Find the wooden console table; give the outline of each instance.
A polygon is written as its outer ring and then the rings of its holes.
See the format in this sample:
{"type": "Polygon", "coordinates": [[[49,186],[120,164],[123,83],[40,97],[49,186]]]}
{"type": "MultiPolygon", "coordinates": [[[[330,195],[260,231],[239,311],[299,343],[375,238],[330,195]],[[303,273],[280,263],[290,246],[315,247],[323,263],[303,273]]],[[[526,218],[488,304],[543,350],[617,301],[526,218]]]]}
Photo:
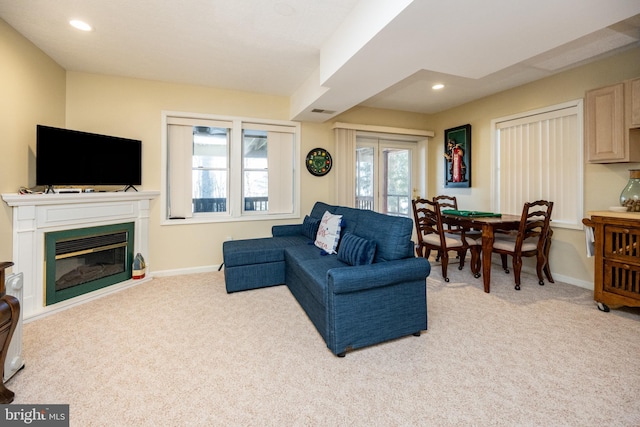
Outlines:
{"type": "Polygon", "coordinates": [[[617,213],[605,211],[589,212],[590,218],[583,219],[583,224],[594,229],[594,254],[595,258],[594,281],[594,299],[601,311],[609,311],[609,307],[614,308],[623,306],[640,307],[640,213],[617,213]]]}
{"type": "MultiPolygon", "coordinates": [[[[11,262],[0,262],[0,366],[4,369],[6,359],[9,346],[18,322],[20,313],[20,305],[18,299],[10,295],[6,295],[5,284],[5,270],[14,264],[11,262]]],[[[12,402],[14,398],[14,393],[6,388],[0,379],[0,404],[7,404],[12,402]]]]}

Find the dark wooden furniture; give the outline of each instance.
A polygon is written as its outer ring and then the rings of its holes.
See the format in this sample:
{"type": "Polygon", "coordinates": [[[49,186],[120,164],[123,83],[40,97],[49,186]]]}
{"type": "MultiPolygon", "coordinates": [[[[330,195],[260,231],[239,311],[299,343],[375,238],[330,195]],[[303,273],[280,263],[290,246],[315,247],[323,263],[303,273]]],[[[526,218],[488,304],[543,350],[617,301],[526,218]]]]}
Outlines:
{"type": "Polygon", "coordinates": [[[451,209],[458,210],[457,202],[457,198],[455,196],[441,195],[437,195],[439,196],[434,196],[432,200],[439,205],[441,210],[447,209],[451,209]]]}
{"type": "MultiPolygon", "coordinates": [[[[10,295],[6,295],[5,282],[5,270],[14,264],[11,262],[0,262],[0,367],[4,368],[8,350],[14,332],[17,325],[20,313],[20,305],[18,299],[10,295]]],[[[14,398],[14,393],[6,388],[1,380],[0,382],[0,404],[7,404],[12,402],[14,398]]]]}
{"type": "MultiPolygon", "coordinates": [[[[441,195],[437,195],[439,196],[434,196],[432,200],[439,205],[441,211],[447,209],[451,209],[458,210],[457,203],[457,199],[455,196],[441,195]]],[[[440,260],[440,253],[438,253],[435,258],[436,262],[440,260]]],[[[446,225],[446,229],[450,229],[450,225],[446,225]]]]}
{"type": "Polygon", "coordinates": [[[500,254],[504,271],[508,274],[507,257],[512,256],[515,284],[515,289],[520,291],[522,262],[522,257],[536,257],[536,270],[540,285],[544,285],[543,271],[550,283],[554,282],[548,267],[548,241],[551,217],[554,203],[543,200],[524,203],[517,234],[500,235],[494,243],[493,252],[500,254]]]}
{"type": "Polygon", "coordinates": [[[583,219],[583,224],[594,228],[594,253],[595,259],[594,282],[594,299],[600,310],[605,311],[623,306],[634,307],[640,307],[640,213],[618,213],[606,212],[590,212],[590,219],[583,219]]]}
{"type": "Polygon", "coordinates": [[[450,281],[447,274],[449,257],[448,252],[455,251],[458,255],[460,262],[458,269],[461,270],[464,266],[465,256],[471,245],[466,240],[464,228],[456,227],[450,229],[446,229],[443,222],[439,204],[433,201],[425,199],[417,199],[412,201],[414,221],[416,227],[418,244],[416,246],[416,254],[427,259],[430,255],[431,250],[436,250],[441,262],[442,275],[446,283],[450,281]]]}
{"type": "MultiPolygon", "coordinates": [[[[465,216],[449,214],[442,214],[443,222],[469,229],[478,229],[482,230],[482,258],[481,262],[484,290],[486,293],[490,293],[491,261],[491,255],[493,251],[493,246],[495,238],[495,232],[498,230],[518,230],[521,218],[521,215],[510,215],[506,214],[499,217],[481,217],[465,216]]],[[[472,271],[475,275],[474,267],[472,261],[472,271]]]]}

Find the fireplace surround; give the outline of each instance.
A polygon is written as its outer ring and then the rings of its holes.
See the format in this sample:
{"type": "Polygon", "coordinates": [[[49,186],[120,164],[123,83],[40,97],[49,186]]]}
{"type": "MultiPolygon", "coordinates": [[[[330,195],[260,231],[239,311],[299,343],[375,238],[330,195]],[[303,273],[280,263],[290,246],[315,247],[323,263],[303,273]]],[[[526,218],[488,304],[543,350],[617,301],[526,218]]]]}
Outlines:
{"type": "Polygon", "coordinates": [[[45,304],[50,305],[121,282],[131,279],[132,275],[134,232],[134,222],[82,228],[45,233],[45,304]]]}
{"type": "MultiPolygon", "coordinates": [[[[160,194],[156,191],[142,191],[138,192],[113,192],[38,194],[3,194],[2,198],[13,210],[13,272],[22,272],[24,277],[23,297],[20,302],[23,315],[25,320],[39,317],[129,286],[151,279],[150,273],[144,279],[132,280],[130,271],[116,283],[105,287],[100,287],[77,296],[72,295],[67,298],[48,304],[46,300],[46,272],[44,267],[46,254],[45,236],[49,233],[67,232],[73,234],[78,230],[95,227],[119,227],[123,224],[131,223],[133,227],[131,252],[144,254],[148,268],[151,262],[149,251],[149,216],[150,202],[160,194]]],[[[130,270],[131,264],[128,259],[125,263],[130,270]]]]}

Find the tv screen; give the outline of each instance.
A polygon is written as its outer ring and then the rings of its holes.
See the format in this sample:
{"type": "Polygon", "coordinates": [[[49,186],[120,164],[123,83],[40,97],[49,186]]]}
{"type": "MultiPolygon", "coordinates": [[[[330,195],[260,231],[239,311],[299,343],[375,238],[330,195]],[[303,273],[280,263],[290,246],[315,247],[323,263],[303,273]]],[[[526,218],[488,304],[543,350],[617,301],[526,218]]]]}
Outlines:
{"type": "Polygon", "coordinates": [[[36,158],[36,185],[51,186],[77,186],[120,185],[127,186],[141,185],[141,140],[136,140],[39,125],[37,125],[36,158]]]}

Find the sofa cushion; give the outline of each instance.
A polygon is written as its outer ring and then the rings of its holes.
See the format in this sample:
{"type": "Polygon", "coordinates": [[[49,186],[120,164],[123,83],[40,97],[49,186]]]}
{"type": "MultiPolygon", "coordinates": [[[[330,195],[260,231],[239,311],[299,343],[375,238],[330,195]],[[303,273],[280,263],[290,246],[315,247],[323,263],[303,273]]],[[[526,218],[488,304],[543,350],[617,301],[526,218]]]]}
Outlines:
{"type": "Polygon", "coordinates": [[[337,207],[334,211],[335,214],[341,214],[345,223],[342,233],[350,232],[362,238],[376,242],[376,253],[373,262],[387,261],[405,258],[414,256],[414,246],[411,240],[413,231],[413,221],[406,217],[393,216],[379,213],[369,210],[364,210],[346,207],[337,207]]]}
{"type": "Polygon", "coordinates": [[[336,249],[340,238],[341,229],[342,215],[336,215],[332,214],[327,210],[321,219],[315,241],[315,245],[330,254],[336,253],[336,249]]]}
{"type": "Polygon", "coordinates": [[[318,228],[320,223],[320,219],[311,217],[306,215],[303,222],[302,227],[302,234],[306,237],[312,240],[316,239],[318,228]]]}
{"type": "Polygon", "coordinates": [[[375,255],[376,247],[376,243],[370,240],[364,239],[352,233],[346,233],[342,238],[338,250],[338,259],[350,265],[366,265],[372,263],[375,255]]]}
{"type": "Polygon", "coordinates": [[[287,273],[285,280],[287,286],[304,288],[306,292],[310,293],[320,304],[325,305],[325,295],[327,284],[327,273],[330,269],[340,267],[349,268],[348,265],[339,260],[336,254],[328,255],[318,248],[312,245],[285,248],[285,261],[287,273]]]}
{"type": "Polygon", "coordinates": [[[226,267],[284,261],[284,248],[293,246],[306,245],[308,239],[301,235],[289,236],[227,241],[223,243],[223,261],[226,267]]]}
{"type": "Polygon", "coordinates": [[[336,207],[336,206],[326,204],[326,203],[317,201],[314,205],[309,215],[310,217],[315,218],[321,219],[325,212],[328,211],[333,214],[336,207]]]}

